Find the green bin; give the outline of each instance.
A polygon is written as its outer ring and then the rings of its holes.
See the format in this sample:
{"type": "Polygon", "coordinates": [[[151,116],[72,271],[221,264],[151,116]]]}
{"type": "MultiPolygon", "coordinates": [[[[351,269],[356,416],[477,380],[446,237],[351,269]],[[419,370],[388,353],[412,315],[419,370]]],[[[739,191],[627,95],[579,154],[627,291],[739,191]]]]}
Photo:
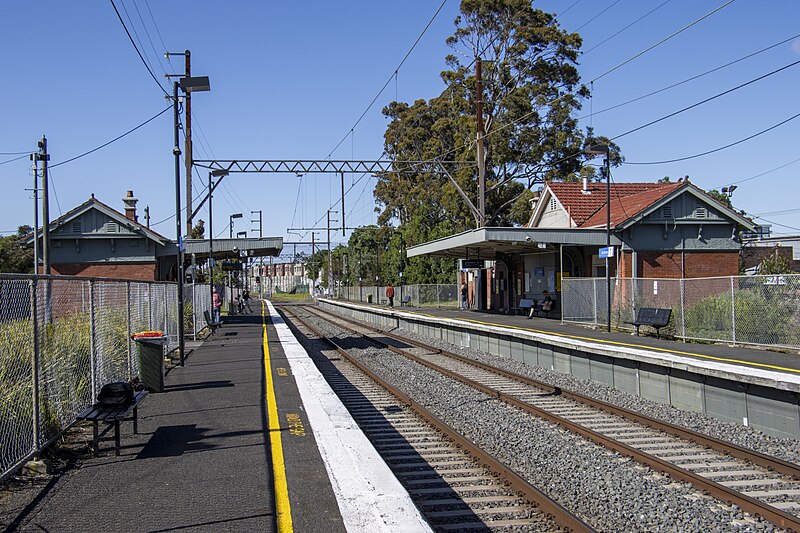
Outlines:
{"type": "Polygon", "coordinates": [[[163,351],[163,346],[166,341],[166,336],[160,337],[134,337],[134,341],[136,341],[138,350],[139,376],[142,384],[146,387],[149,392],[157,393],[164,392],[163,351]]]}

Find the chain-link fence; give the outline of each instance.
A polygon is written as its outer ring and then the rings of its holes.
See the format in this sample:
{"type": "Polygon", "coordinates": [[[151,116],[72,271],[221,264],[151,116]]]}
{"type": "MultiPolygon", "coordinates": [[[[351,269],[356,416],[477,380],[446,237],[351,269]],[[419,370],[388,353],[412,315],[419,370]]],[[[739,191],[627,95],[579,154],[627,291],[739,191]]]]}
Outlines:
{"type": "MultiPolygon", "coordinates": [[[[65,277],[0,275],[0,436],[0,479],[4,478],[27,459],[38,452],[74,422],[76,414],[92,403],[103,383],[128,379],[138,375],[136,348],[129,335],[140,330],[163,330],[169,337],[169,348],[177,347],[177,288],[175,284],[65,277]]],[[[198,291],[195,301],[201,301],[198,291]]]]}
{"type": "MultiPolygon", "coordinates": [[[[800,275],[774,275],[770,276],[742,276],[717,278],[661,279],[637,278],[611,279],[611,326],[618,329],[634,330],[628,322],[634,321],[637,310],[644,307],[668,308],[673,310],[670,324],[662,330],[665,334],[684,339],[757,345],[767,347],[800,348],[800,275]]],[[[562,288],[562,317],[565,322],[574,322],[603,327],[609,322],[606,278],[564,278],[562,288]]]]}
{"type": "MultiPolygon", "coordinates": [[[[418,307],[451,307],[455,308],[459,307],[458,296],[458,286],[454,284],[421,284],[417,285],[407,285],[395,286],[394,302],[397,307],[408,297],[408,305],[418,307]]],[[[338,288],[335,297],[346,300],[368,303],[387,303],[385,286],[343,286],[338,288]]]]}

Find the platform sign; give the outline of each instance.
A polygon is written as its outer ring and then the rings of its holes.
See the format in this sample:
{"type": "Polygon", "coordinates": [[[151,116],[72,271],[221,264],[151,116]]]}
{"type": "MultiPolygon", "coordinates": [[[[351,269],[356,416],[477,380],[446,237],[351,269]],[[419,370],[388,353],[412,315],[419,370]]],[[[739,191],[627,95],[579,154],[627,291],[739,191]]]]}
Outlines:
{"type": "Polygon", "coordinates": [[[480,269],[484,268],[485,264],[485,260],[472,260],[465,259],[463,262],[463,268],[468,269],[480,269]]]}
{"type": "Polygon", "coordinates": [[[223,260],[221,263],[221,267],[223,271],[238,271],[242,270],[243,265],[241,262],[232,260],[223,260]]]}
{"type": "Polygon", "coordinates": [[[611,258],[614,257],[614,248],[613,246],[611,247],[604,247],[599,249],[599,258],[603,259],[607,258],[611,258]]]}

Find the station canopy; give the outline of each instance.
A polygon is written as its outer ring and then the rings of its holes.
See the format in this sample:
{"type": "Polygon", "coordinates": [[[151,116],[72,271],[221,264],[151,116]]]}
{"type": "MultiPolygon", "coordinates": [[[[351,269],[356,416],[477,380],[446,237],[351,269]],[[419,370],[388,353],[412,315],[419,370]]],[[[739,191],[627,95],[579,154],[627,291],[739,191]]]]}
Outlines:
{"type": "MultiPolygon", "coordinates": [[[[283,237],[266,237],[264,238],[249,238],[213,239],[213,257],[217,259],[231,257],[234,253],[234,249],[248,252],[248,257],[259,257],[278,256],[281,254],[283,246],[283,237]]],[[[211,242],[207,239],[191,239],[186,241],[185,255],[195,254],[199,257],[208,256],[211,242]]]]}
{"type": "MultiPolygon", "coordinates": [[[[476,259],[495,259],[497,253],[510,254],[540,253],[557,249],[559,245],[572,246],[606,246],[606,229],[566,228],[486,227],[472,230],[407,248],[407,257],[421,256],[476,259]]],[[[611,239],[611,246],[619,246],[622,242],[612,232],[611,239]]]]}

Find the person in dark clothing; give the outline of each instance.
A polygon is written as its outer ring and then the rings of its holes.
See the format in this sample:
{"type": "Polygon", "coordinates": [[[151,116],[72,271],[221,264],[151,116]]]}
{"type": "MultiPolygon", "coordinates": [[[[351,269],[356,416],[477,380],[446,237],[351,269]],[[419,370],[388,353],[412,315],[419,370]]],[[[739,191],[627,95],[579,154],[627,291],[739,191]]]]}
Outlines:
{"type": "Polygon", "coordinates": [[[468,293],[467,286],[465,282],[462,282],[460,290],[461,300],[461,306],[460,304],[461,309],[467,309],[468,305],[467,304],[467,297],[468,293]]]}

